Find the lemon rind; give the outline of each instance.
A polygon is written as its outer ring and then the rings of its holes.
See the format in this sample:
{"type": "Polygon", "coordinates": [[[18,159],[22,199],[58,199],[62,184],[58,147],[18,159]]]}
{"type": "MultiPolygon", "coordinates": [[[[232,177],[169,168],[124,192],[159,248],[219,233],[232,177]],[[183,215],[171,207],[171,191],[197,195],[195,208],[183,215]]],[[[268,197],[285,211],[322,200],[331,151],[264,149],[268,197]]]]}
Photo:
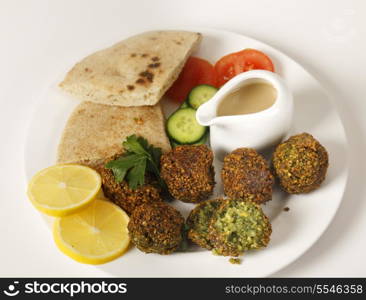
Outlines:
{"type": "MultiPolygon", "coordinates": [[[[103,264],[111,261],[121,256],[126,252],[129,247],[130,243],[130,239],[127,234],[121,246],[121,247],[113,251],[111,251],[103,255],[94,256],[90,255],[87,256],[83,254],[76,250],[63,240],[60,230],[60,222],[62,218],[57,218],[53,225],[53,237],[57,247],[61,252],[79,263],[95,265],[103,264]]],[[[128,222],[129,218],[128,215],[120,208],[116,206],[120,211],[123,216],[128,222]]],[[[115,205],[103,199],[98,199],[95,201],[105,201],[113,205],[115,205]]]]}
{"type": "Polygon", "coordinates": [[[86,166],[74,164],[59,164],[61,165],[52,166],[41,170],[33,176],[28,186],[27,195],[34,207],[41,212],[48,215],[55,217],[61,217],[69,215],[74,214],[84,209],[98,196],[101,189],[101,178],[99,174],[94,170],[86,166]],[[36,179],[44,173],[48,171],[49,169],[57,167],[62,167],[65,166],[73,166],[82,169],[88,169],[93,171],[96,178],[97,178],[96,182],[97,182],[96,188],[90,192],[90,196],[83,201],[70,205],[66,207],[59,208],[48,205],[43,205],[36,201],[31,193],[31,189],[36,179]]]}

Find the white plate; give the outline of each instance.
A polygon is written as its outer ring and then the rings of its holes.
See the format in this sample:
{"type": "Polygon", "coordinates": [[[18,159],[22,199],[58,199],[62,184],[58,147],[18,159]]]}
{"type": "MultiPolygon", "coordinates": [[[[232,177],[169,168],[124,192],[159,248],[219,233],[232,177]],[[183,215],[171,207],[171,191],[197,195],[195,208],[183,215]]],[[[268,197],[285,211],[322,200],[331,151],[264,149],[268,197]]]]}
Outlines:
{"type": "MultiPolygon", "coordinates": [[[[272,222],[273,232],[269,246],[264,250],[250,252],[244,255],[242,265],[231,265],[226,257],[213,256],[210,252],[193,246],[188,252],[164,256],[153,254],[145,254],[133,248],[122,257],[108,264],[97,266],[109,275],[125,277],[255,277],[268,276],[292,262],[305,252],[322,234],[331,221],[337,210],[341,201],[347,178],[348,169],[347,160],[347,143],[343,126],[334,106],[317,80],[298,64],[282,53],[265,44],[244,36],[229,32],[198,28],[188,28],[203,33],[204,39],[196,55],[213,62],[228,53],[246,48],[255,48],[263,51],[273,59],[277,71],[285,80],[293,91],[295,104],[294,121],[292,133],[310,132],[327,148],[330,158],[330,165],[326,180],[318,190],[305,195],[289,196],[276,189],[272,201],[263,207],[272,222]],[[283,207],[289,207],[290,211],[284,212],[283,207]]],[[[28,181],[36,171],[55,163],[57,145],[68,117],[78,102],[61,92],[56,86],[65,74],[55,74],[55,80],[41,97],[31,123],[25,149],[25,170],[28,181]]],[[[173,203],[186,217],[193,205],[174,201],[173,203]]],[[[216,164],[216,173],[220,173],[220,169],[216,164]]],[[[75,62],[81,57],[75,57],[75,62]]]]}

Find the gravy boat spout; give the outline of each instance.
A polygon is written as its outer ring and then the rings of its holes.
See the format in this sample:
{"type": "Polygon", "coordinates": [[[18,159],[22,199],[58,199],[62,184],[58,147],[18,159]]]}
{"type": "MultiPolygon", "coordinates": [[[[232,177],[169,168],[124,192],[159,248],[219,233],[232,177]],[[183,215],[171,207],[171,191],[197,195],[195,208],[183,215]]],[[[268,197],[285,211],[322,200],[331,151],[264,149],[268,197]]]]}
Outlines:
{"type": "Polygon", "coordinates": [[[197,109],[196,116],[198,123],[204,126],[210,126],[214,124],[216,119],[216,109],[215,100],[218,96],[220,100],[221,99],[220,95],[217,95],[221,92],[219,90],[209,101],[203,104],[197,109]]]}
{"type": "MultiPolygon", "coordinates": [[[[268,147],[273,146],[281,141],[287,133],[291,125],[293,110],[293,101],[291,92],[280,76],[272,72],[261,70],[254,70],[239,74],[230,80],[223,86],[219,90],[210,100],[200,106],[196,113],[196,118],[199,124],[206,126],[210,126],[210,136],[211,146],[217,158],[222,160],[224,155],[238,148],[243,147],[253,148],[260,151],[268,147]],[[217,110],[222,101],[229,95],[247,85],[260,82],[261,83],[266,83],[272,86],[276,92],[275,100],[270,106],[264,109],[253,113],[228,115],[218,116],[217,110]]],[[[223,106],[227,102],[223,102],[223,106]]]]}
{"type": "Polygon", "coordinates": [[[222,99],[226,97],[226,96],[239,88],[243,85],[241,83],[252,77],[248,73],[254,72],[252,71],[246,72],[239,75],[229,81],[223,86],[219,89],[217,93],[208,101],[200,106],[197,110],[196,114],[196,118],[199,123],[204,126],[210,126],[217,122],[217,108],[222,99]]]}

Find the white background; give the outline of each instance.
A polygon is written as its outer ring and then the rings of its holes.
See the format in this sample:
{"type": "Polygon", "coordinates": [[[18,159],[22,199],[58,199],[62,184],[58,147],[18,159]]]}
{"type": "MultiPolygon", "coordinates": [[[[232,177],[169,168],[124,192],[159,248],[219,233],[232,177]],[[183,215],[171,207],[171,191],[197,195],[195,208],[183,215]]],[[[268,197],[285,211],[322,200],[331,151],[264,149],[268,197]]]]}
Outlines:
{"type": "Polygon", "coordinates": [[[103,40],[114,42],[134,33],[151,29],[162,29],[167,27],[200,26],[229,30],[258,39],[282,51],[300,63],[321,82],[334,98],[345,127],[350,147],[350,174],[343,201],[335,218],[320,240],[303,257],[272,276],[281,277],[348,276],[366,277],[366,181],[365,144],[366,120],[366,1],[326,0],[260,0],[236,1],[232,0],[208,1],[191,0],[139,1],[76,1],[69,0],[51,1],[28,1],[0,0],[0,139],[2,143],[0,147],[0,276],[80,276],[85,277],[110,276],[95,267],[78,264],[63,255],[55,248],[49,230],[25,196],[26,184],[23,171],[23,148],[28,126],[37,98],[50,81],[76,59],[89,53],[89,49],[96,49],[101,42],[96,37],[104,36],[103,40]]]}

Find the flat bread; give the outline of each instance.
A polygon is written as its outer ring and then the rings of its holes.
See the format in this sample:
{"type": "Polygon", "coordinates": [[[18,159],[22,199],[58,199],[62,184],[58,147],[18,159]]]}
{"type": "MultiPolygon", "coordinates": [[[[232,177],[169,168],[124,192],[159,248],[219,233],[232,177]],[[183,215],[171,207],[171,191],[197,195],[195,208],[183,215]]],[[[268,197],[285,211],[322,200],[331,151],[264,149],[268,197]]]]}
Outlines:
{"type": "Polygon", "coordinates": [[[177,78],[187,59],[195,49],[201,39],[201,33],[182,31],[152,31],[131,37],[118,43],[111,47],[97,52],[87,57],[75,65],[59,86],[80,100],[112,105],[129,106],[155,105],[177,78]]]}
{"type": "Polygon", "coordinates": [[[122,142],[130,135],[134,134],[145,137],[152,145],[162,148],[163,152],[170,150],[170,144],[165,132],[163,113],[160,104],[153,106],[125,107],[99,104],[91,102],[82,102],[75,108],[68,121],[64,130],[58,149],[57,163],[80,163],[93,166],[116,154],[122,152],[122,142]]]}

